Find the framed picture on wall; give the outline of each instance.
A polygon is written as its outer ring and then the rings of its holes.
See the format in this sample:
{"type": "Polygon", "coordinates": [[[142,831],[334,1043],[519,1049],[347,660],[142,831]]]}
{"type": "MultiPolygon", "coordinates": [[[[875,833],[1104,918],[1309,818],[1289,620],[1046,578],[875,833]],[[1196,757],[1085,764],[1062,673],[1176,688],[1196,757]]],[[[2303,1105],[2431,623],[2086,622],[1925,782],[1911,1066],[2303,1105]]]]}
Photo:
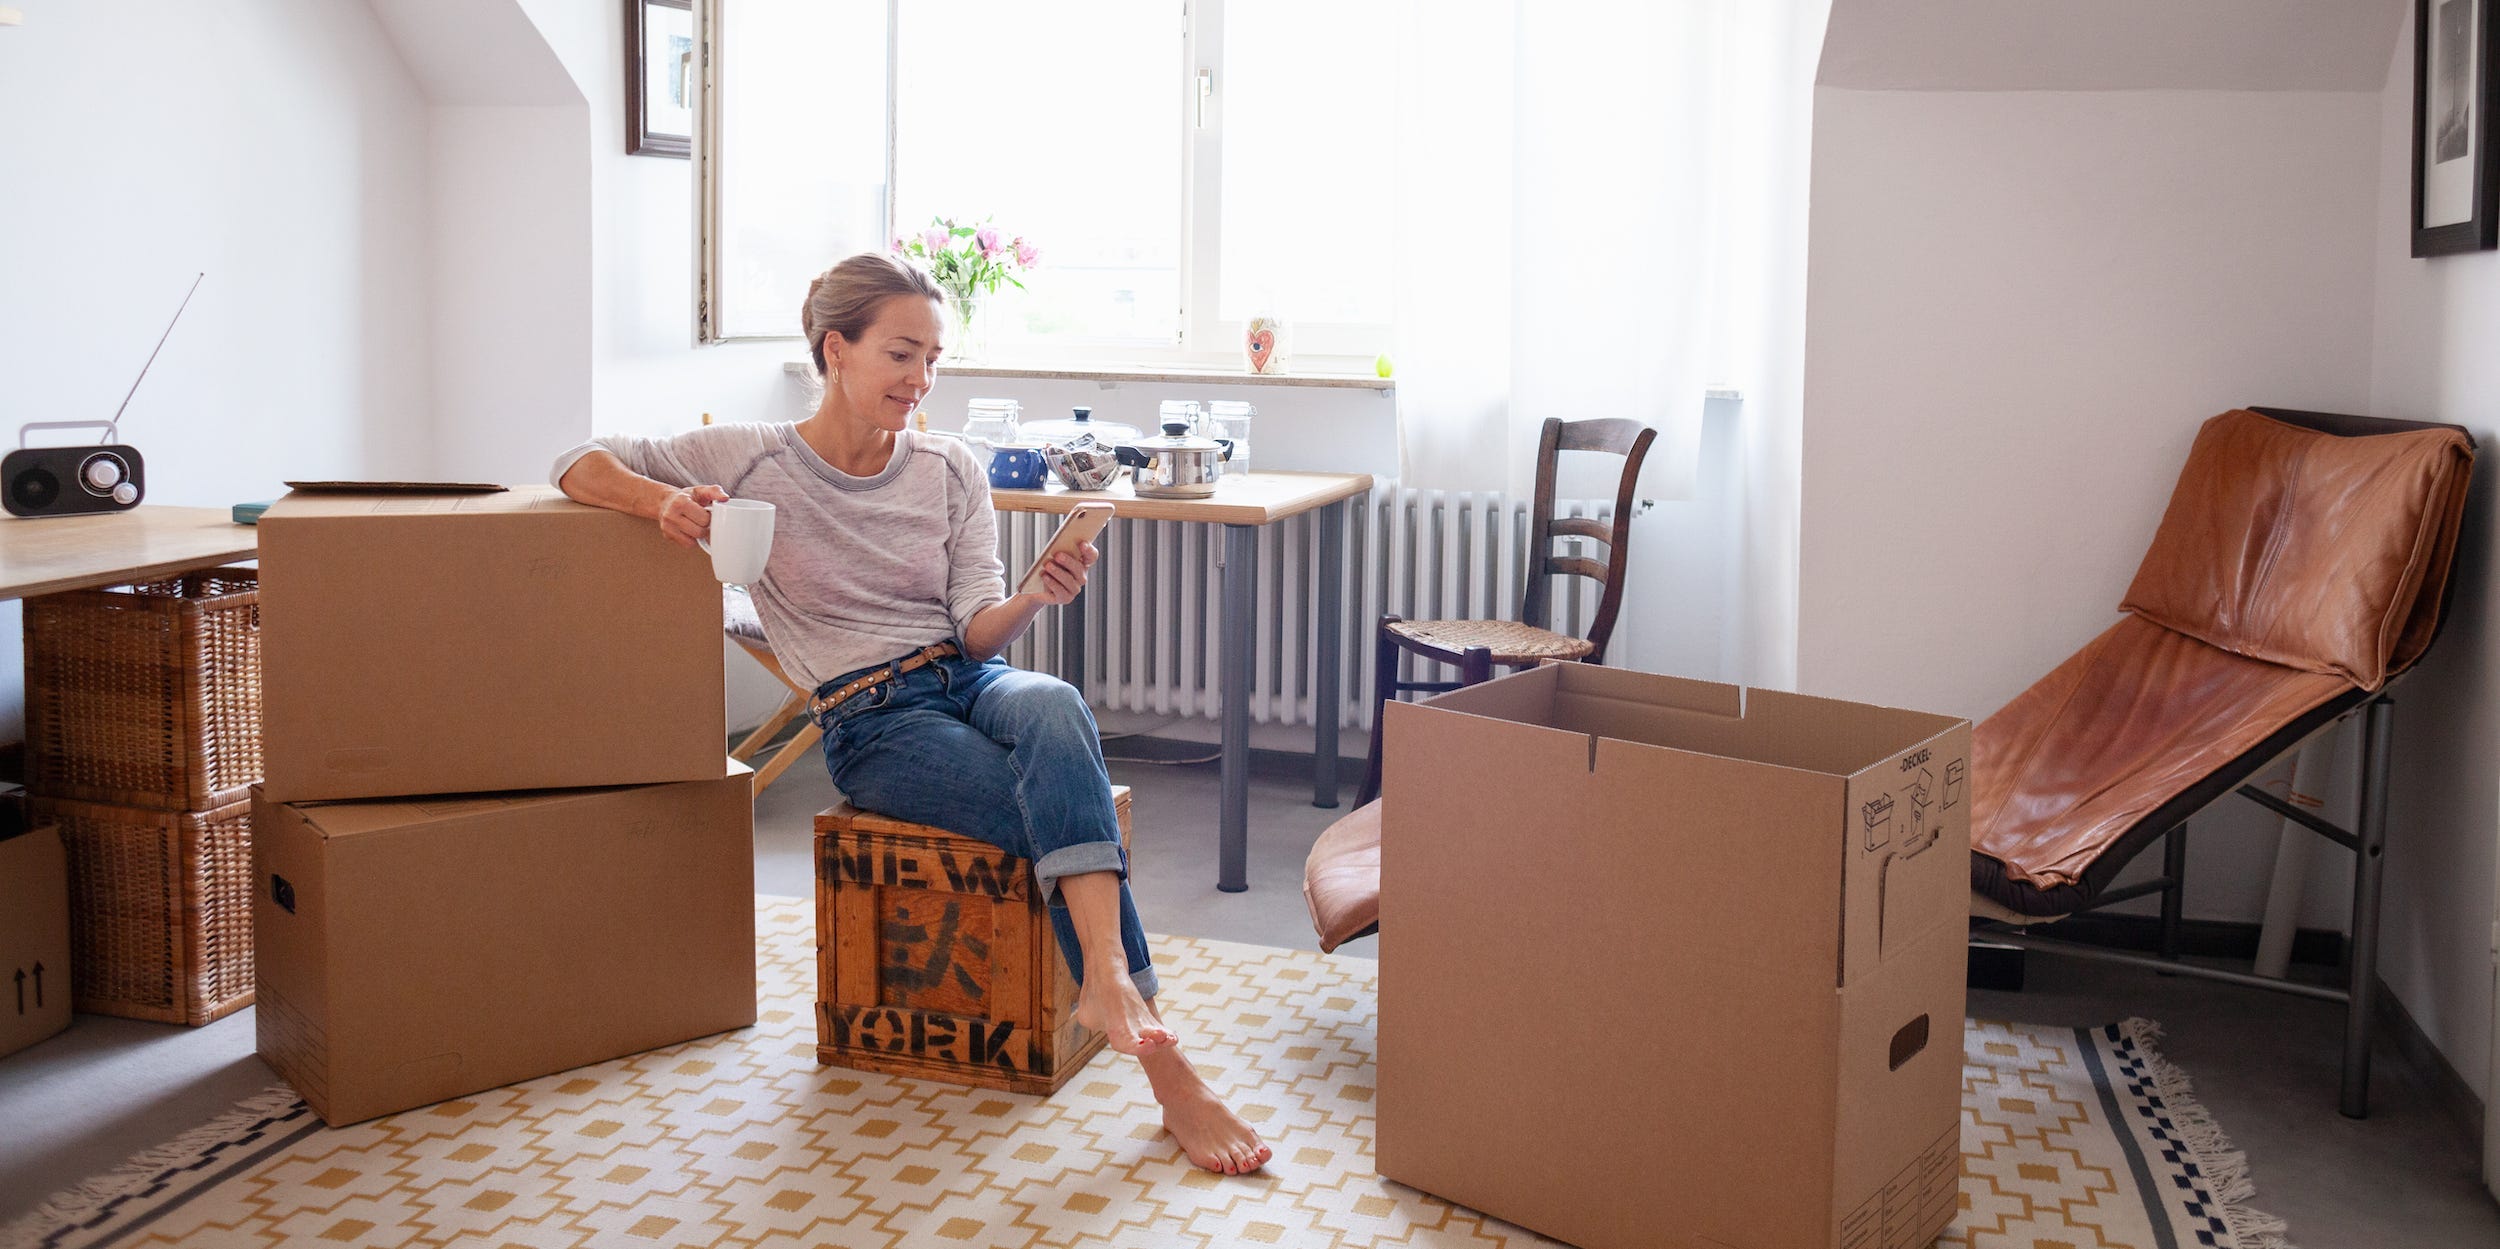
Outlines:
{"type": "Polygon", "coordinates": [[[2492,0],[2415,0],[2415,51],[2411,255],[2418,257],[2491,249],[2500,244],[2500,215],[2493,211],[2500,181],[2495,175],[2495,157],[2500,151],[2489,133],[2500,92],[2495,92],[2492,0]]]}
{"type": "Polygon", "coordinates": [[[626,153],[687,159],[691,154],[697,75],[692,0],[623,0],[626,10],[626,153]]]}

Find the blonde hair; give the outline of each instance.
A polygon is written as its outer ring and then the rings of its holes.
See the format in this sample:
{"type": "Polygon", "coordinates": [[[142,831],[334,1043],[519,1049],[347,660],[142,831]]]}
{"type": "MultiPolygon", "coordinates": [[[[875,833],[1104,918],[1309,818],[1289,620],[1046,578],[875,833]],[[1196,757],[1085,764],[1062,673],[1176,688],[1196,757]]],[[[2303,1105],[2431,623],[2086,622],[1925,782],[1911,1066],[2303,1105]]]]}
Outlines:
{"type": "Polygon", "coordinates": [[[824,339],[827,332],[840,333],[846,341],[858,342],[873,321],[879,304],[897,295],[917,296],[945,304],[945,292],[924,269],[907,259],[882,252],[862,252],[846,258],[813,280],[801,308],[801,327],[808,341],[808,354],[819,378],[825,376],[824,339]]]}

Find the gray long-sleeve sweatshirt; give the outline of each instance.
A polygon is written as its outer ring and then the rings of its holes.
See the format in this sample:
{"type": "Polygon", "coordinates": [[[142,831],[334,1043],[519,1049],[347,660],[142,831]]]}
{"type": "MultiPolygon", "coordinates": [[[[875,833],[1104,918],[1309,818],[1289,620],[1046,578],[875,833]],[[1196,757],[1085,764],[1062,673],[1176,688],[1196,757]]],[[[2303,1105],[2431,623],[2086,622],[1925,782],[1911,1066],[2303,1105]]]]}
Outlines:
{"type": "Polygon", "coordinates": [[[894,456],[880,473],[862,478],[839,471],[804,443],[793,424],[724,424],[657,440],[613,434],[570,448],[555,460],[550,480],[558,484],[576,461],[593,450],[607,450],[635,473],[675,486],[719,485],[733,497],[771,502],[776,508],[774,541],[763,577],[750,589],[772,651],[793,679],[809,687],[962,634],[974,614],[1006,598],[987,478],[960,440],[899,432],[894,456]]]}

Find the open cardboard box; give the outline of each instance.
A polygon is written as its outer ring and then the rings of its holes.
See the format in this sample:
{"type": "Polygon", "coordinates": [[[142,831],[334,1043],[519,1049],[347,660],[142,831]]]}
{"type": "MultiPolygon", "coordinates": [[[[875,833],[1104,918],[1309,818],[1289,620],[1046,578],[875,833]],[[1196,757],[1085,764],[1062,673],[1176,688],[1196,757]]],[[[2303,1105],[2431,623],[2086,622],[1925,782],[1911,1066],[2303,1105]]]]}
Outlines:
{"type": "Polygon", "coordinates": [[[751,772],[716,755],[711,780],[624,788],[296,805],[272,803],[256,788],[254,852],[259,1054],[333,1126],[748,1025],[756,1018],[751,772]]]}
{"type": "Polygon", "coordinates": [[[297,492],[277,502],[259,520],[265,793],[280,802],[699,780],[717,775],[726,738],[721,593],[704,555],[672,545],[646,520],[572,502],[548,486],[478,494],[297,492]]]}
{"type": "Polygon", "coordinates": [[[1385,711],[1377,1157],[1379,1174],[1589,1249],[1656,1246],[1884,1249],[1929,1243],[1951,1220],[1957,1186],[1971,727],[1963,719],[1576,664],[1553,664],[1385,711]]]}

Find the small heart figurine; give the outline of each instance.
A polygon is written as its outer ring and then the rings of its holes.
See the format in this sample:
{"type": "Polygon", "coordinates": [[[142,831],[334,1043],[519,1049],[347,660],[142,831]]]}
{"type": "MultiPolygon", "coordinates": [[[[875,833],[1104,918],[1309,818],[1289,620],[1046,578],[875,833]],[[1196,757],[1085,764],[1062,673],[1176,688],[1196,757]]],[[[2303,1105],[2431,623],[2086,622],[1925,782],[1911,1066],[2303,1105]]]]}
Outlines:
{"type": "Polygon", "coordinates": [[[1248,334],[1247,347],[1251,368],[1254,373],[1264,373],[1273,356],[1276,336],[1272,329],[1256,329],[1248,334]]]}

